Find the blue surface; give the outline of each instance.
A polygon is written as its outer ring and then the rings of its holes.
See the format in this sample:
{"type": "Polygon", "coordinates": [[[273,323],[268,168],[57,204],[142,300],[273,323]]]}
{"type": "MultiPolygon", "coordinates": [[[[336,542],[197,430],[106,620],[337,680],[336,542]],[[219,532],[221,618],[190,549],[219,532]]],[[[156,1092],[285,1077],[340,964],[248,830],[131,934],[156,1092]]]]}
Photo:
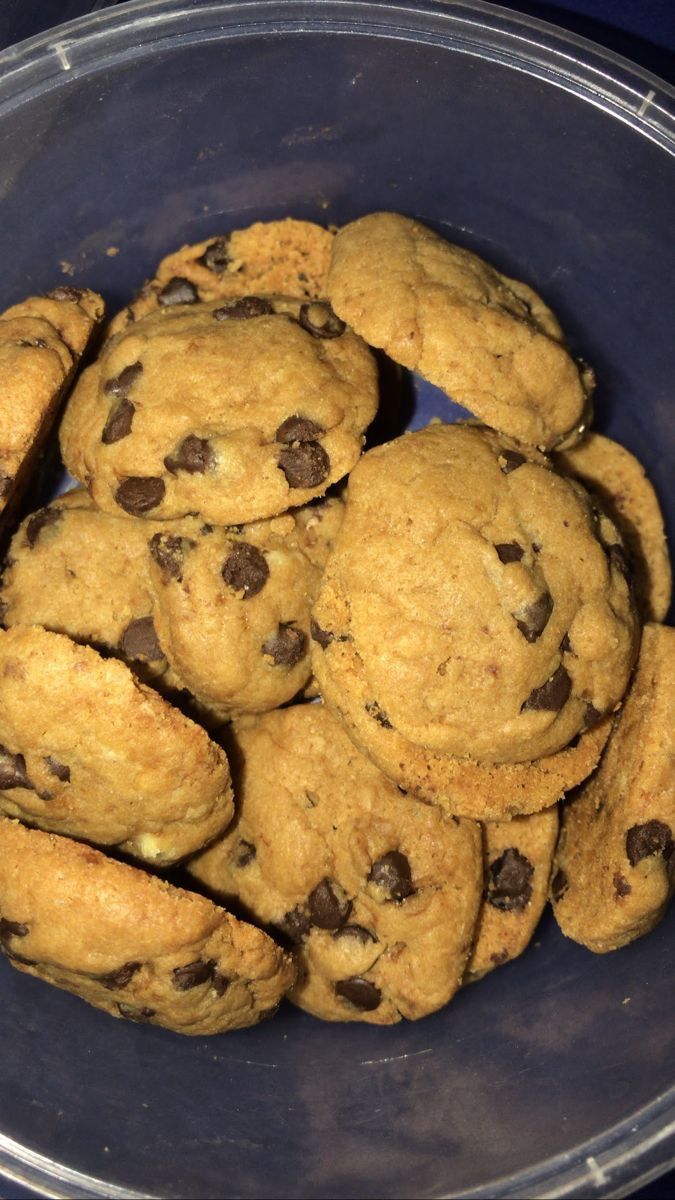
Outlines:
{"type": "MultiPolygon", "coordinates": [[[[575,351],[593,363],[599,374],[598,423],[641,456],[664,496],[672,481],[674,348],[671,311],[673,162],[644,129],[523,71],[457,52],[426,26],[424,40],[336,33],[325,27],[277,36],[270,29],[196,46],[155,41],[154,53],[61,74],[45,92],[37,86],[12,113],[0,108],[0,217],[4,246],[0,307],[61,278],[60,262],[73,264],[72,282],[102,288],[114,310],[170,247],[231,226],[287,213],[336,224],[381,206],[413,214],[535,286],[561,317],[575,351]]],[[[448,1009],[422,1022],[388,1029],[330,1027],[289,1009],[258,1029],[214,1039],[182,1039],[159,1029],[122,1024],[0,963],[3,1044],[0,1130],[46,1155],[122,1187],[164,1196],[433,1196],[455,1194],[575,1148],[614,1126],[620,1141],[645,1120],[644,1108],[673,1086],[675,1061],[671,1032],[675,913],[655,933],[618,954],[599,958],[562,939],[549,917],[525,957],[459,995],[448,1009]]],[[[420,391],[414,423],[447,408],[439,392],[420,391]]]]}

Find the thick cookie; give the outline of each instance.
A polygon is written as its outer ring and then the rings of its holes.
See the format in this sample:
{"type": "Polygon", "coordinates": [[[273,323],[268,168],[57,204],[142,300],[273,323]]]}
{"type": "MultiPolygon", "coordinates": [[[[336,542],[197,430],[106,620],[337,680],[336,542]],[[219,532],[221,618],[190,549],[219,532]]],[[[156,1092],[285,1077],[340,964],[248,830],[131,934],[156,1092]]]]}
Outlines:
{"type": "Polygon", "coordinates": [[[662,917],[675,884],[675,629],[650,623],[644,629],[637,671],[598,771],[564,807],[562,829],[551,886],[555,914],[562,933],[600,954],[622,947],[651,930],[662,917]]]}
{"type": "Polygon", "coordinates": [[[327,290],[334,310],[371,344],[438,386],[489,425],[531,445],[547,449],[569,438],[589,423],[593,374],[589,367],[575,363],[564,344],[560,328],[553,314],[527,285],[507,279],[473,253],[448,242],[418,222],[394,213],[378,213],[365,216],[339,230],[334,241],[327,290]]]}
{"type": "Polygon", "coordinates": [[[229,768],[225,754],[201,729],[136,680],[125,665],[113,659],[103,659],[91,648],[77,645],[64,636],[33,627],[17,626],[0,634],[0,811],[42,828],[118,847],[153,864],[170,863],[198,849],[226,827],[233,813],[229,768]]]}
{"type": "Polygon", "coordinates": [[[99,360],[84,373],[68,404],[61,427],[61,447],[65,463],[73,476],[86,483],[97,506],[110,513],[165,519],[197,513],[214,524],[229,525],[270,517],[318,497],[351,469],[361,453],[364,431],[376,412],[378,400],[377,371],[368,347],[338,320],[327,305],[274,298],[245,297],[217,307],[198,305],[166,308],[136,323],[128,332],[108,341],[99,360]]]}
{"type": "MultiPolygon", "coordinates": [[[[485,763],[524,763],[554,756],[620,702],[634,661],[638,632],[619,536],[609,519],[598,520],[582,487],[551,470],[545,460],[523,454],[485,427],[433,425],[368,452],[350,475],[345,517],[314,608],[313,670],[325,699],[357,735],[359,742],[398,783],[410,785],[403,746],[406,741],[421,749],[425,763],[436,754],[485,763]],[[391,754],[384,759],[379,750],[383,734],[391,735],[391,754]]],[[[420,761],[412,767],[413,777],[424,772],[420,761]]]]}
{"type": "Polygon", "coordinates": [[[551,868],[560,824],[556,805],[544,811],[502,822],[488,822],[483,827],[484,881],[484,897],[479,914],[474,945],[465,973],[465,983],[474,982],[495,968],[519,956],[527,947],[537,926],[548,897],[551,868]]]}
{"type": "Polygon", "coordinates": [[[421,1017],[447,1004],[459,985],[471,946],[482,884],[480,828],[475,823],[448,818],[438,807],[411,802],[360,754],[324,706],[307,703],[237,723],[232,753],[239,816],[227,835],[188,863],[188,870],[217,894],[238,899],[259,921],[282,930],[298,947],[300,977],[289,998],[312,1014],[334,1021],[366,1021],[382,1025],[421,1017]]]}
{"type": "Polygon", "coordinates": [[[283,294],[308,300],[326,297],[326,280],[334,234],[322,227],[310,222],[287,218],[282,220],[256,223],[246,229],[230,231],[192,245],[186,245],[162,259],[152,280],[145,284],[131,304],[110,322],[109,333],[114,334],[160,307],[258,295],[283,294]]]}
{"type": "Polygon", "coordinates": [[[578,477],[591,493],[596,493],[622,535],[632,569],[637,609],[644,622],[662,622],[668,613],[672,591],[672,572],[662,515],[657,496],[640,462],[620,444],[598,433],[590,432],[578,445],[556,455],[556,462],[567,472],[578,477]]]}
{"type": "Polygon", "coordinates": [[[0,948],[15,968],[71,992],[116,1017],[163,1026],[178,1033],[198,1035],[213,1034],[249,1026],[272,1014],[296,975],[290,959],[263,932],[235,918],[206,899],[170,885],[135,868],[114,861],[97,850],[61,837],[27,829],[13,821],[0,817],[0,948]]]}
{"type": "Polygon", "coordinates": [[[67,387],[71,380],[78,362],[103,314],[104,306],[101,297],[92,292],[68,287],[59,287],[47,296],[30,298],[0,314],[0,522],[4,527],[10,522],[31,480],[67,387]]]}

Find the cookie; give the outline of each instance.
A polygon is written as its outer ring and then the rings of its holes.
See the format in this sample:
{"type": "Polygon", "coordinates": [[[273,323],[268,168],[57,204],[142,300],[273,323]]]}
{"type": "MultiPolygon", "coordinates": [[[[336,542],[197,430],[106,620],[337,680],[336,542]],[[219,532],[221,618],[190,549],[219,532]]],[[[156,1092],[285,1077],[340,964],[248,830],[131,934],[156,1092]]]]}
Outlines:
{"type": "Polygon", "coordinates": [[[46,296],[32,297],[0,314],[0,527],[8,528],[30,483],[63,398],[80,358],[103,315],[104,307],[101,297],[90,291],[61,286],[46,296]]]}
{"type": "Polygon", "coordinates": [[[272,1014],[296,975],[291,960],[263,932],[235,918],[205,898],[173,886],[134,867],[114,861],[96,849],[59,836],[25,828],[16,822],[0,817],[0,948],[15,968],[75,994],[115,1017],[162,1026],[182,1034],[207,1035],[249,1026],[272,1014]]]}
{"type": "Polygon", "coordinates": [[[664,620],[669,610],[672,592],[672,572],[662,514],[657,496],[641,464],[627,449],[611,439],[590,431],[578,445],[556,454],[556,462],[562,469],[579,478],[589,491],[596,494],[621,533],[631,566],[637,607],[643,622],[659,622],[664,620]]]}
{"type": "Polygon", "coordinates": [[[558,809],[555,805],[548,809],[528,816],[516,817],[509,821],[485,823],[483,827],[484,895],[477,922],[475,941],[465,974],[465,983],[474,982],[495,968],[518,957],[530,943],[548,898],[550,875],[559,829],[558,809]]]}
{"type": "Polygon", "coordinates": [[[339,322],[327,305],[274,298],[245,297],[217,307],[202,304],[164,308],[107,342],[99,359],[83,375],[71,397],[61,427],[61,450],[70,473],[87,485],[98,508],[117,514],[165,519],[197,513],[213,524],[230,525],[271,517],[319,496],[350,471],[361,451],[364,432],[378,404],[376,363],[364,343],[339,322]]]}
{"type": "Polygon", "coordinates": [[[422,751],[411,775],[423,774],[433,755],[490,764],[520,764],[553,757],[616,706],[624,692],[636,652],[638,629],[619,536],[607,517],[599,522],[582,487],[553,471],[544,458],[525,454],[487,428],[438,425],[405,436],[368,452],[350,475],[345,517],[314,608],[313,667],[322,695],[384,771],[405,787],[411,783],[405,747],[408,742],[422,751]],[[382,754],[383,738],[390,739],[391,752],[382,754]]]}
{"type": "Polygon", "coordinates": [[[262,923],[282,931],[297,947],[300,975],[288,998],[322,1019],[390,1024],[403,1018],[417,1019],[447,1004],[459,985],[471,946],[482,886],[480,829],[475,823],[448,818],[438,807],[411,802],[357,751],[326,708],[306,703],[236,723],[232,753],[238,816],[226,835],[188,863],[188,870],[218,895],[235,898],[262,923]]]}
{"type": "Polygon", "coordinates": [[[598,954],[620,948],[651,930],[663,916],[675,884],[675,629],[651,623],[644,628],[639,661],[635,676],[598,771],[564,807],[561,835],[550,889],[556,918],[563,933],[598,954]]]}
{"type": "Polygon", "coordinates": [[[162,259],[152,280],[145,284],[131,304],[113,319],[109,327],[109,334],[117,333],[158,308],[256,295],[284,294],[307,300],[325,298],[327,275],[334,233],[312,222],[286,218],[278,221],[257,222],[248,228],[222,233],[193,245],[186,245],[162,259]]]}
{"type": "Polygon", "coordinates": [[[234,813],[227,756],[204,732],[135,678],[125,665],[113,659],[104,659],[88,646],[79,646],[63,636],[34,627],[16,626],[0,634],[0,811],[45,829],[113,846],[153,864],[171,863],[198,849],[225,828],[234,813]]]}
{"type": "Polygon", "coordinates": [[[395,213],[372,213],[338,230],[333,246],[327,289],[334,310],[373,346],[382,349],[397,362],[423,376],[492,427],[544,450],[572,437],[589,423],[593,373],[587,365],[576,363],[565,346],[557,320],[539,297],[526,285],[506,278],[476,255],[441,238],[420,223],[395,213]]]}

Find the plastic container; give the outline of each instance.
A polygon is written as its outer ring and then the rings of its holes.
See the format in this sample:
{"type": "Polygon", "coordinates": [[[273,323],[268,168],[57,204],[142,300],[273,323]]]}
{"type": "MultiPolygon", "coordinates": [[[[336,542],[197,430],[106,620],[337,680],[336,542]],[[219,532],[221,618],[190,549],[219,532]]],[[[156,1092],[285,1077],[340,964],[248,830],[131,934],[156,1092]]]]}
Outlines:
{"type": "MultiPolygon", "coordinates": [[[[665,85],[575,37],[486,4],[200,3],[142,0],[64,26],[0,56],[0,305],[64,280],[103,289],[114,311],[172,246],[253,221],[288,214],[335,224],[383,207],[415,215],[538,288],[559,314],[577,352],[593,363],[599,375],[598,424],[642,457],[664,499],[673,476],[675,341],[672,335],[674,95],[665,85]]],[[[562,938],[549,917],[525,957],[459,994],[446,1010],[421,1022],[384,1029],[323,1024],[289,1008],[258,1029],[213,1039],[183,1039],[159,1029],[118,1022],[0,962],[0,1170],[48,1195],[197,1197],[620,1196],[666,1169],[675,1155],[673,988],[675,911],[652,935],[616,954],[598,958],[562,938]]],[[[421,389],[413,423],[448,410],[434,389],[421,389]]]]}

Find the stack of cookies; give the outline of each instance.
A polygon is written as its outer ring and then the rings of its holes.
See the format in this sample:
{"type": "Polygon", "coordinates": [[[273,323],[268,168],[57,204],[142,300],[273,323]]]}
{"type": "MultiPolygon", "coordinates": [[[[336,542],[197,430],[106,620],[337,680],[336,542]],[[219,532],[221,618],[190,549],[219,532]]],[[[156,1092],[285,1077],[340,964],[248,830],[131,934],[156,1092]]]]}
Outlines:
{"type": "Polygon", "coordinates": [[[173,253],[103,333],[68,398],[58,431],[62,458],[77,486],[17,522],[21,497],[87,339],[104,316],[101,298],[69,287],[17,306],[0,318],[0,472],[7,550],[0,603],[0,946],[14,966],[71,991],[115,1016],[197,1035],[241,1028],[273,1013],[284,995],[321,1019],[387,1024],[436,1012],[459,988],[523,953],[549,897],[563,933],[602,953],[647,932],[662,916],[675,884],[675,803],[672,783],[675,633],[665,625],[672,577],[658,501],[639,463],[621,445],[590,431],[593,371],[572,358],[556,318],[533,291],[407,217],[380,212],[333,231],[290,219],[240,229],[173,253]],[[391,398],[379,385],[386,362],[417,372],[471,412],[473,419],[402,434],[364,452],[366,430],[391,398]]]}

